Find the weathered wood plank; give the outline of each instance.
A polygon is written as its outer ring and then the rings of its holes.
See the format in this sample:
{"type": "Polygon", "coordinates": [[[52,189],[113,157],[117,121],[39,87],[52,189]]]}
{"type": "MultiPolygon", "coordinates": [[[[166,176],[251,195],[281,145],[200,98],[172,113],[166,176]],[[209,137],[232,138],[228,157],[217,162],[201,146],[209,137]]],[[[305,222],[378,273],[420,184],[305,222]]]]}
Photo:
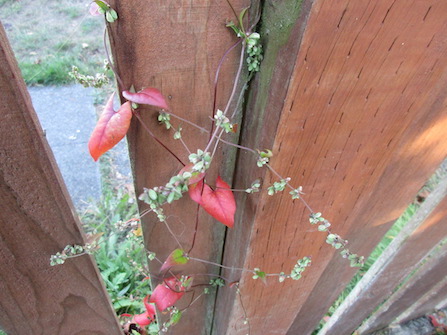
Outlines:
{"type": "MultiPolygon", "coordinates": [[[[271,164],[283,177],[292,177],[292,184],[304,186],[305,198],[316,211],[321,211],[333,224],[333,230],[350,240],[350,250],[367,256],[445,156],[447,145],[444,134],[446,95],[444,88],[447,78],[446,44],[442,36],[447,28],[445,19],[446,3],[439,1],[360,1],[314,1],[293,72],[281,72],[285,63],[277,63],[272,81],[258,82],[257,89],[263,91],[254,98],[266,97],[265,109],[281,113],[277,134],[275,117],[263,119],[264,125],[259,128],[244,128],[247,133],[242,142],[263,149],[263,144],[273,140],[274,157],[271,164]],[[283,90],[267,85],[282,80],[284,84],[283,90]],[[277,94],[281,98],[285,90],[285,103],[273,98],[277,94]]],[[[263,193],[255,200],[247,200],[240,212],[239,225],[251,232],[240,235],[238,228],[228,234],[225,246],[225,265],[249,268],[258,267],[267,272],[290,271],[297,259],[310,254],[313,258],[313,265],[299,282],[276,283],[269,280],[267,287],[244,274],[239,282],[243,301],[252,334],[258,334],[267,329],[273,333],[310,334],[313,329],[354,273],[343,259],[324,243],[325,236],[308,225],[308,213],[302,204],[291,201],[288,194],[270,197],[263,193]]],[[[238,300],[227,299],[227,303],[217,308],[228,313],[229,324],[217,334],[245,334],[249,327],[243,324],[244,310],[238,300]]],[[[262,173],[254,171],[243,157],[238,163],[235,187],[242,188],[262,173]]],[[[260,106],[252,102],[247,113],[263,117],[264,110],[254,108],[260,106]]],[[[272,8],[278,14],[280,6],[291,2],[277,0],[272,8]]],[[[263,182],[269,186],[277,178],[271,175],[263,182]]],[[[288,40],[298,40],[298,35],[291,34],[288,40]]],[[[233,272],[228,277],[237,277],[239,273],[233,272]]],[[[263,64],[262,71],[272,64],[263,64]]]]}
{"type": "Polygon", "coordinates": [[[54,159],[44,136],[36,115],[32,107],[30,98],[5,34],[4,28],[0,24],[0,113],[1,117],[0,128],[0,325],[9,334],[121,334],[120,327],[100,278],[98,271],[91,258],[85,256],[70,260],[61,266],[51,267],[49,263],[50,255],[62,250],[67,244],[84,244],[79,223],[54,159]]]}
{"type": "MultiPolygon", "coordinates": [[[[226,0],[198,1],[161,0],[160,1],[110,1],[111,6],[115,8],[119,16],[119,20],[110,25],[111,41],[116,67],[124,85],[121,89],[129,89],[132,84],[136,90],[150,86],[158,88],[168,98],[172,113],[208,128],[213,110],[213,97],[215,72],[221,57],[237,41],[234,35],[225,25],[227,20],[236,20],[226,0]]],[[[182,166],[153,140],[144,130],[138,122],[134,119],[128,138],[137,194],[143,193],[143,188],[163,185],[168,182],[170,177],[178,173],[182,166]]],[[[220,263],[225,228],[217,223],[200,210],[199,230],[191,256],[220,263]]],[[[171,228],[185,251],[191,247],[195,226],[197,205],[186,197],[165,208],[171,228]]],[[[206,334],[210,333],[215,295],[211,294],[198,299],[185,313],[180,325],[171,329],[172,334],[206,334]]],[[[149,214],[143,218],[146,248],[157,253],[160,259],[164,260],[172,250],[179,246],[163,224],[159,223],[155,215],[149,214]]],[[[220,73],[217,108],[223,109],[230,92],[239,59],[239,46],[228,56],[220,73]]],[[[184,162],[188,162],[188,154],[180,143],[172,139],[172,134],[157,124],[155,110],[142,107],[141,116],[158,137],[164,141],[184,162]]],[[[191,150],[204,149],[210,135],[183,123],[183,139],[191,150]]],[[[214,160],[223,164],[214,168],[213,175],[218,173],[230,183],[235,159],[229,151],[214,160]]],[[[182,270],[187,274],[211,274],[220,272],[218,267],[190,262],[182,270]]],[[[160,265],[152,261],[151,270],[155,284],[159,282],[157,276],[160,265]]],[[[246,0],[230,1],[237,11],[249,5],[246,0]]],[[[194,284],[209,283],[209,276],[196,277],[194,284]]],[[[186,305],[193,296],[189,293],[182,301],[186,305]]],[[[204,286],[196,288],[196,297],[204,286]]],[[[173,119],[175,126],[182,124],[173,119]]],[[[140,203],[140,211],[146,208],[140,203]]],[[[211,175],[207,180],[213,184],[211,175]]],[[[164,316],[159,315],[162,321],[164,316]]]]}
{"type": "MultiPolygon", "coordinates": [[[[262,69],[250,86],[249,106],[245,112],[242,126],[241,143],[247,147],[263,149],[272,147],[287,92],[290,82],[303,32],[306,25],[312,1],[264,1],[263,6],[261,31],[264,47],[264,59],[261,65],[262,69]]],[[[238,210],[236,214],[238,218],[234,228],[227,233],[224,255],[224,264],[229,266],[240,267],[244,266],[244,261],[250,251],[247,247],[253,232],[254,217],[257,209],[262,207],[259,203],[259,195],[247,196],[241,193],[236,195],[238,210]]],[[[246,301],[245,295],[239,296],[234,288],[225,287],[220,289],[216,305],[216,312],[213,333],[217,335],[226,334],[246,333],[247,329],[245,322],[246,317],[251,319],[252,315],[244,313],[246,301]]],[[[251,154],[242,151],[238,157],[234,188],[248,186],[257,178],[264,181],[267,171],[257,167],[251,154]]],[[[223,275],[231,280],[237,281],[241,278],[239,271],[224,271],[223,275]]]]}
{"type": "MultiPolygon", "coordinates": [[[[432,289],[447,276],[447,243],[437,249],[422,266],[418,268],[417,272],[384,303],[380,306],[381,307],[370,316],[358,330],[359,334],[366,334],[375,330],[383,328],[389,325],[404,311],[411,307],[413,303],[421,298],[432,289]]],[[[442,225],[442,222],[437,223],[442,225]]]]}
{"type": "Polygon", "coordinates": [[[429,291],[421,298],[417,301],[409,308],[400,315],[395,321],[395,323],[403,323],[441,308],[445,308],[445,304],[447,300],[447,277],[445,277],[434,287],[429,291]]]}
{"type": "Polygon", "coordinates": [[[379,304],[389,297],[393,291],[406,276],[410,274],[431,250],[443,239],[447,236],[446,218],[447,214],[447,177],[446,176],[428,197],[406,225],[363,277],[321,331],[320,334],[340,334],[352,333],[374,310],[379,304]]]}

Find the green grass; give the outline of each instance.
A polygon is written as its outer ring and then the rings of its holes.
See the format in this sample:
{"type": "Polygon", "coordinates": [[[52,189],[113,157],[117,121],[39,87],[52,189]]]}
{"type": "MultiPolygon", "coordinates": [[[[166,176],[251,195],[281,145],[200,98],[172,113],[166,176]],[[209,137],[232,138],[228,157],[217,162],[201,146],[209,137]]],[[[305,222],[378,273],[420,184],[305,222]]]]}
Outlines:
{"type": "Polygon", "coordinates": [[[85,232],[93,234],[102,233],[100,240],[100,247],[94,255],[112,302],[117,314],[127,313],[132,314],[141,313],[143,307],[142,300],[146,295],[151,293],[149,283],[145,278],[147,274],[147,260],[142,237],[136,235],[130,230],[121,230],[117,224],[118,223],[138,218],[138,211],[135,198],[132,192],[129,192],[129,179],[122,183],[117,183],[116,168],[113,161],[113,153],[107,153],[100,159],[103,190],[103,196],[97,203],[91,202],[80,212],[80,218],[85,232]]]}
{"type": "Polygon", "coordinates": [[[117,222],[125,222],[130,219],[138,218],[136,204],[132,197],[121,190],[115,191],[109,190],[98,203],[90,205],[84,209],[80,216],[85,232],[94,234],[102,233],[100,240],[100,247],[94,255],[114,307],[117,314],[128,313],[132,314],[140,313],[143,307],[142,300],[146,295],[151,293],[149,281],[145,279],[147,270],[147,261],[142,236],[137,236],[130,231],[122,231],[117,227],[117,222]]]}
{"type": "Polygon", "coordinates": [[[73,80],[67,75],[73,65],[78,66],[81,72],[93,75],[97,72],[101,72],[105,53],[103,49],[103,40],[104,20],[100,17],[91,17],[88,12],[88,2],[81,0],[75,0],[65,3],[48,0],[33,1],[29,0],[0,0],[0,18],[4,26],[26,83],[30,85],[56,85],[67,84],[73,80]]]}
{"type": "MultiPolygon", "coordinates": [[[[364,266],[359,270],[332,305],[326,314],[326,317],[330,317],[343,302],[349,294],[360,281],[364,275],[371,267],[374,263],[411,218],[414,214],[419,206],[414,203],[413,202],[405,211],[385,235],[373,251],[365,262],[364,266]]],[[[319,325],[312,334],[317,335],[324,325],[326,321],[322,320],[319,325]]]]}

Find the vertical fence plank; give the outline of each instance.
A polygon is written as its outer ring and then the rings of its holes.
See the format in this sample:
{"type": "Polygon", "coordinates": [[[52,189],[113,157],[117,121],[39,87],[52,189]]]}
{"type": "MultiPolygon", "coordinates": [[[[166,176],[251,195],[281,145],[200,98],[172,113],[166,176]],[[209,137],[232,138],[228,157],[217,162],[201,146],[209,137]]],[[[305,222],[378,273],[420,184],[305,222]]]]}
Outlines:
{"type": "MultiPolygon", "coordinates": [[[[340,81],[342,86],[352,84],[349,98],[343,101],[342,109],[337,113],[342,125],[359,113],[361,122],[354,128],[347,143],[351,142],[353,134],[363,132],[367,142],[357,142],[357,148],[352,148],[355,159],[341,162],[348,165],[350,173],[358,172],[357,181],[350,185],[343,181],[341,190],[338,183],[332,185],[338,199],[331,207],[335,209],[335,204],[348,205],[341,198],[347,194],[357,195],[356,205],[340,218],[345,221],[346,233],[342,233],[350,242],[350,249],[368,255],[391,225],[411,201],[418,189],[445,157],[446,144],[441,134],[445,128],[446,116],[445,90],[441,89],[446,80],[446,65],[442,54],[447,46],[438,33],[447,29],[445,18],[440,14],[446,10],[444,1],[417,2],[389,1],[360,1],[354,6],[346,1],[336,13],[326,2],[319,10],[319,19],[324,15],[338,16],[336,23],[332,23],[334,28],[340,23],[340,28],[332,31],[328,37],[339,34],[338,43],[343,51],[338,58],[332,53],[330,59],[344,63],[345,75],[332,78],[340,81]],[[377,155],[384,155],[373,163],[366,150],[365,143],[377,155]],[[350,112],[355,100],[360,103],[354,115],[350,112]],[[341,35],[349,34],[349,29],[355,35],[350,38],[341,35]],[[419,71],[415,71],[415,64],[421,64],[419,71]],[[353,57],[361,61],[355,66],[353,57]],[[376,123],[381,117],[383,125],[376,123]],[[432,89],[424,87],[427,83],[432,89]],[[387,137],[388,141],[379,143],[387,137]]],[[[339,294],[353,274],[336,255],[326,268],[309,297],[298,314],[290,330],[290,334],[298,332],[309,333],[339,294]]],[[[336,75],[327,68],[319,85],[330,88],[324,78],[336,75]]],[[[337,90],[327,109],[333,108],[341,86],[336,86],[337,90]]],[[[340,164],[329,164],[336,167],[335,177],[339,172],[340,164]]],[[[312,35],[310,41],[315,41],[319,37],[312,35]]],[[[320,34],[326,31],[321,27],[320,34]]]]}
{"type": "Polygon", "coordinates": [[[406,276],[410,274],[429,252],[443,239],[447,236],[447,227],[446,223],[447,209],[447,177],[445,177],[436,188],[427,198],[415,214],[356,286],[320,332],[322,334],[341,334],[352,333],[374,310],[379,304],[385,300],[406,276]]]}
{"type": "MultiPolygon", "coordinates": [[[[266,98],[265,109],[260,111],[255,103],[249,104],[248,114],[259,115],[270,108],[281,114],[276,136],[274,118],[263,119],[264,125],[252,132],[248,127],[242,143],[262,144],[259,138],[266,134],[272,135],[274,157],[271,165],[284,177],[290,177],[293,185],[304,187],[305,198],[315,211],[320,211],[333,223],[332,230],[349,239],[350,250],[367,256],[445,156],[447,142],[444,135],[446,98],[447,62],[444,56],[447,46],[442,36],[447,28],[444,13],[447,9],[443,1],[411,2],[399,0],[318,2],[314,2],[293,71],[286,74],[280,70],[287,66],[278,62],[271,82],[283,79],[286,103],[276,100],[284,91],[270,91],[268,84],[259,80],[256,89],[266,88],[251,101],[266,98]]],[[[228,314],[229,324],[217,334],[259,334],[267,329],[272,333],[309,334],[354,273],[347,263],[324,242],[326,236],[309,226],[307,210],[298,201],[292,202],[287,192],[270,197],[263,193],[255,200],[247,200],[240,210],[239,224],[250,231],[241,237],[236,229],[228,234],[225,246],[225,265],[248,268],[258,267],[269,273],[291,270],[299,257],[312,255],[314,264],[299,282],[277,283],[269,278],[268,285],[252,280],[249,274],[243,275],[239,283],[243,304],[237,299],[230,299],[218,309],[228,314]],[[246,314],[249,320],[248,326],[243,323],[246,314]]],[[[249,160],[242,156],[238,162],[235,188],[242,188],[262,173],[249,167],[249,160]]],[[[264,180],[264,185],[269,186],[278,178],[272,175],[264,180]]],[[[281,4],[291,3],[283,0],[272,6],[278,14],[281,4]]],[[[226,276],[236,278],[240,273],[228,271],[226,276]]],[[[271,65],[263,63],[260,76],[271,65]]]]}
{"type": "MultiPolygon", "coordinates": [[[[237,42],[237,37],[224,25],[228,20],[235,20],[233,12],[225,0],[180,1],[176,0],[132,1],[110,1],[111,6],[118,12],[119,19],[109,26],[110,36],[116,67],[123,83],[120,89],[129,89],[132,84],[137,91],[145,87],[156,87],[168,98],[171,112],[204,127],[209,127],[213,109],[214,78],[220,59],[229,48],[237,42]]],[[[166,184],[170,177],[178,173],[183,166],[155,142],[138,122],[134,119],[128,137],[137,195],[145,189],[166,184]]],[[[197,237],[191,256],[220,263],[225,227],[212,220],[208,214],[200,211],[197,237]]],[[[197,205],[186,196],[165,209],[170,227],[185,251],[191,248],[196,222],[197,205]]],[[[215,297],[214,293],[200,297],[185,313],[180,325],[169,330],[174,334],[206,334],[210,332],[215,297]]],[[[159,259],[164,260],[178,245],[165,226],[152,213],[143,217],[146,249],[156,252],[159,259]]],[[[230,93],[239,60],[240,47],[236,47],[226,58],[219,78],[217,108],[223,110],[230,93]]],[[[173,140],[171,132],[158,125],[157,119],[158,111],[140,106],[141,117],[154,133],[174,151],[182,161],[188,163],[188,153],[178,141],[173,140]]],[[[173,118],[172,123],[183,128],[183,139],[191,150],[204,149],[210,135],[173,118]]],[[[203,274],[195,277],[194,284],[208,284],[210,277],[206,275],[220,272],[217,267],[191,261],[180,270],[187,274],[203,274]]],[[[235,160],[231,153],[225,152],[223,156],[215,158],[214,162],[223,162],[211,173],[215,176],[218,172],[230,184],[235,160]]],[[[158,272],[161,265],[151,261],[150,267],[154,285],[159,283],[158,272]]],[[[248,6],[247,0],[230,1],[237,12],[248,6]]],[[[189,292],[179,303],[187,304],[194,297],[189,292]]],[[[213,185],[214,178],[208,174],[206,179],[213,185]]],[[[198,285],[195,298],[204,287],[198,285]]],[[[146,208],[140,202],[140,212],[146,208]]],[[[159,314],[162,323],[166,316],[159,314]]]]}
{"type": "Polygon", "coordinates": [[[447,277],[447,243],[438,248],[429,258],[405,284],[401,287],[370,317],[366,321],[357,331],[361,334],[365,334],[385,327],[389,325],[404,311],[411,307],[413,303],[423,297],[425,293],[430,291],[440,282],[447,277]]]}
{"type": "Polygon", "coordinates": [[[445,303],[447,298],[447,277],[444,277],[437,285],[427,292],[423,297],[418,300],[409,308],[405,311],[397,318],[396,317],[395,323],[403,323],[425,314],[433,311],[436,309],[446,307],[445,303]]]}
{"type": "Polygon", "coordinates": [[[7,40],[4,28],[0,24],[0,113],[1,117],[0,128],[0,325],[10,334],[121,334],[120,328],[96,267],[89,256],[78,257],[61,266],[53,267],[49,265],[50,255],[62,250],[67,244],[84,244],[78,221],[53,157],[32,107],[29,95],[7,40]]]}

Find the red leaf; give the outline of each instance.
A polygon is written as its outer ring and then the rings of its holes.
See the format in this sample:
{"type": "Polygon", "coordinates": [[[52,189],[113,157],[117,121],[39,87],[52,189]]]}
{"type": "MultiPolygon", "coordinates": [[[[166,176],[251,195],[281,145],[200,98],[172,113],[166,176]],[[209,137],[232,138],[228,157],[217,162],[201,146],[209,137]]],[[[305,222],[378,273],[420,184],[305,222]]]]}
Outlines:
{"type": "Polygon", "coordinates": [[[209,186],[205,184],[204,187],[201,200],[201,205],[205,210],[207,212],[217,220],[230,228],[234,227],[234,216],[236,209],[236,205],[233,193],[230,189],[229,185],[226,183],[218,176],[216,182],[217,190],[212,190],[209,186]]]}
{"type": "Polygon", "coordinates": [[[230,228],[234,227],[234,216],[236,209],[236,205],[233,193],[230,189],[229,185],[226,183],[218,176],[216,182],[216,190],[212,190],[208,185],[203,183],[203,179],[195,184],[189,186],[189,190],[188,192],[192,200],[201,205],[203,209],[217,220],[230,228]]]}
{"type": "Polygon", "coordinates": [[[185,256],[185,252],[181,249],[175,249],[168,257],[164,263],[163,264],[160,270],[161,273],[175,265],[180,265],[185,264],[188,262],[188,258],[185,256]]]}
{"type": "Polygon", "coordinates": [[[163,96],[160,91],[154,88],[147,88],[137,93],[134,93],[127,91],[122,92],[123,97],[132,102],[139,104],[145,104],[150,105],[164,109],[168,110],[169,108],[163,96]]]}
{"type": "Polygon", "coordinates": [[[113,102],[114,94],[112,94],[107,103],[103,112],[100,117],[90,138],[88,145],[90,153],[93,159],[97,161],[100,156],[115,146],[126,134],[130,125],[130,121],[132,116],[131,104],[127,102],[121,106],[117,113],[113,108],[113,102]]]}
{"type": "Polygon", "coordinates": [[[186,287],[182,285],[178,279],[174,277],[170,277],[164,281],[164,283],[157,285],[150,298],[150,302],[155,303],[158,309],[162,311],[171,306],[172,306],[184,295],[186,287]]]}
{"type": "Polygon", "coordinates": [[[197,203],[201,205],[202,196],[203,186],[203,184],[204,186],[203,179],[198,182],[189,186],[188,191],[190,198],[197,203]]]}
{"type": "Polygon", "coordinates": [[[154,305],[150,304],[148,300],[149,300],[149,295],[145,297],[143,301],[146,309],[146,312],[142,313],[143,314],[134,315],[132,322],[135,323],[139,324],[141,326],[146,326],[148,325],[155,320],[155,309],[154,305]]]}

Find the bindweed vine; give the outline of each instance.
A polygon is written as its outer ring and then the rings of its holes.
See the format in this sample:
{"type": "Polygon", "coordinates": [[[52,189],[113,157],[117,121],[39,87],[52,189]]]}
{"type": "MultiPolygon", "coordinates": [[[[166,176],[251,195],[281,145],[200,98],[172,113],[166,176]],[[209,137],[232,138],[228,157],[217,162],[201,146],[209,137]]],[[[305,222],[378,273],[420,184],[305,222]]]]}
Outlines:
{"type": "MultiPolygon", "coordinates": [[[[141,315],[125,315],[126,321],[125,331],[129,334],[135,333],[142,334],[144,328],[156,321],[156,309],[167,312],[169,320],[159,325],[162,332],[177,324],[186,310],[204,295],[209,294],[210,290],[225,286],[235,287],[244,313],[244,323],[248,321],[238,284],[219,275],[211,274],[203,275],[211,278],[202,283],[194,283],[196,275],[172,273],[173,267],[179,268],[190,262],[199,262],[220,268],[242,273],[249,273],[253,279],[267,282],[267,278],[276,277],[279,282],[283,282],[287,279],[299,280],[312,262],[310,256],[299,258],[293,268],[286,272],[282,269],[277,273],[267,273],[258,268],[249,269],[232,267],[191,256],[195,242],[199,217],[197,212],[196,227],[191,245],[188,252],[171,228],[163,208],[167,204],[173,204],[187,193],[198,206],[218,221],[230,228],[235,224],[236,203],[233,192],[239,191],[251,194],[264,191],[270,196],[289,190],[291,201],[301,201],[309,212],[309,223],[318,227],[318,231],[326,233],[326,243],[340,251],[341,256],[348,259],[353,267],[363,266],[364,258],[351,252],[347,247],[348,241],[331,231],[331,223],[319,212],[315,212],[303,198],[305,194],[302,186],[291,185],[291,178],[282,176],[269,164],[274,152],[268,149],[252,149],[227,141],[221,137],[227,134],[238,132],[238,125],[232,122],[235,112],[230,116],[230,106],[235,104],[237,109],[248,83],[239,84],[242,72],[248,73],[248,81],[259,71],[263,56],[263,50],[260,33],[244,28],[246,8],[237,17],[237,24],[231,22],[226,25],[233,30],[238,40],[224,55],[217,68],[215,84],[217,86],[220,69],[226,55],[241,45],[239,64],[229,99],[222,110],[216,107],[216,86],[215,90],[210,130],[178,116],[171,111],[162,93],[157,88],[147,88],[136,92],[133,86],[121,92],[126,100],[116,112],[113,108],[113,95],[109,100],[91,136],[89,143],[89,151],[95,161],[114,146],[126,135],[133,117],[137,118],[145,131],[177,160],[183,167],[178,173],[170,177],[169,181],[162,185],[145,188],[139,199],[150,207],[139,215],[142,216],[153,213],[166,228],[175,241],[176,247],[165,260],[160,260],[154,252],[148,251],[147,257],[149,261],[158,261],[161,265],[158,277],[160,284],[156,286],[150,296],[142,297],[145,310],[141,315]],[[215,160],[215,154],[220,143],[253,153],[253,163],[262,169],[268,169],[272,175],[278,178],[272,185],[262,185],[260,180],[255,180],[246,188],[238,190],[232,189],[219,175],[211,187],[206,181],[207,172],[213,164],[219,164],[215,160]],[[148,125],[144,123],[139,114],[139,105],[148,105],[159,109],[158,121],[168,131],[173,131],[173,138],[180,141],[188,155],[188,163],[184,162],[153,133],[148,125]],[[209,139],[204,148],[189,149],[182,137],[183,127],[186,123],[199,131],[209,133],[209,139]],[[192,297],[188,307],[181,311],[175,307],[176,302],[191,291],[192,297]],[[196,297],[194,287],[204,286],[202,293],[196,297]],[[182,123],[177,126],[174,119],[178,120],[182,123]],[[242,85],[242,92],[236,91],[242,85]]],[[[83,246],[75,245],[66,247],[63,251],[51,256],[50,265],[62,264],[69,258],[94,253],[100,245],[95,240],[83,246]]],[[[119,19],[118,13],[104,1],[95,0],[89,10],[94,15],[103,15],[111,25],[119,19]]],[[[89,76],[80,74],[74,67],[70,75],[83,85],[96,87],[106,81],[103,75],[89,76]]],[[[142,228],[133,221],[120,227],[123,229],[134,230],[142,228]]],[[[113,64],[109,59],[108,67],[115,72],[113,64]]]]}

